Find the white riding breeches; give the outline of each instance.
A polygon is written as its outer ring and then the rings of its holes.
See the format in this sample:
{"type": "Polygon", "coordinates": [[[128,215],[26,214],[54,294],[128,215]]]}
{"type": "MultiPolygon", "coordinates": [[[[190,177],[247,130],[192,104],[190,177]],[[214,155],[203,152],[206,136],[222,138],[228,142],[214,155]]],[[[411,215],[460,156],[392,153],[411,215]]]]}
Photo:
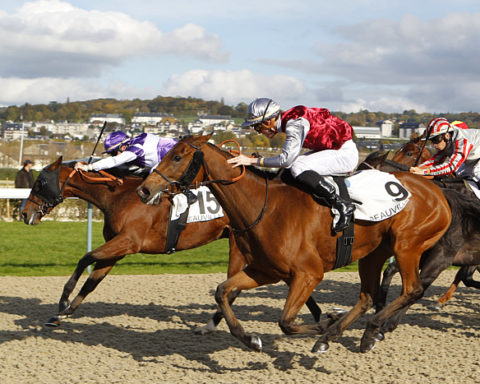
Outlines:
{"type": "Polygon", "coordinates": [[[306,171],[311,170],[316,172],[321,175],[332,175],[343,174],[351,172],[355,169],[358,163],[359,157],[358,151],[356,145],[352,139],[343,144],[341,148],[337,150],[329,150],[313,151],[299,156],[290,167],[291,173],[295,177],[306,171]]]}

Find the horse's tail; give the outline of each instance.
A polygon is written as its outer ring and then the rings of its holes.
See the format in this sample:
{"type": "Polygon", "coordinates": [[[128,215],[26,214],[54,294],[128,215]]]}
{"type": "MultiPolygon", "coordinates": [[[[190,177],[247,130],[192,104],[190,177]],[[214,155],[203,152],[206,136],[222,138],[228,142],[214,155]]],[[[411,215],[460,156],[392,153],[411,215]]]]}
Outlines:
{"type": "Polygon", "coordinates": [[[470,237],[475,233],[480,232],[480,200],[477,198],[453,189],[443,189],[444,194],[450,206],[452,213],[452,220],[450,228],[454,226],[461,226],[463,235],[470,237]]]}

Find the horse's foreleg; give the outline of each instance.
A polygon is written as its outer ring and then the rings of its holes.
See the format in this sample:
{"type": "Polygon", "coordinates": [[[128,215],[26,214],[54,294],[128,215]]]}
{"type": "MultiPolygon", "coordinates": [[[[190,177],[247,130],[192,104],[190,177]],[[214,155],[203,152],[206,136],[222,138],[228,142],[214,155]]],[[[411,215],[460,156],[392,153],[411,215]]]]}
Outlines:
{"type": "MultiPolygon", "coordinates": [[[[246,266],[246,262],[245,258],[237,246],[234,238],[233,231],[230,231],[229,238],[229,263],[227,273],[227,278],[229,278],[242,270],[246,266]]],[[[223,318],[223,315],[219,307],[212,317],[205,326],[202,326],[195,329],[194,332],[198,334],[205,334],[214,331],[223,318]]],[[[230,306],[234,301],[240,292],[232,292],[228,300],[230,306]]]]}
{"type": "Polygon", "coordinates": [[[315,276],[305,273],[297,273],[292,280],[288,284],[290,288],[279,323],[280,327],[285,334],[319,334],[324,330],[320,324],[308,325],[295,325],[294,322],[302,306],[309,300],[312,300],[316,307],[316,304],[310,296],[315,288],[322,279],[324,275],[315,276]]]}
{"type": "Polygon", "coordinates": [[[80,305],[86,295],[93,291],[100,282],[109,272],[116,262],[122,258],[127,254],[132,254],[138,252],[138,247],[134,241],[129,237],[124,235],[119,235],[114,238],[93,251],[87,253],[79,262],[75,271],[65,285],[59,304],[59,313],[44,324],[50,326],[59,326],[62,318],[63,319],[72,314],[76,308],[80,305]],[[81,275],[88,265],[96,264],[94,269],[87,279],[79,293],[71,303],[68,302],[68,298],[73,290],[81,275]]]}
{"type": "Polygon", "coordinates": [[[69,306],[69,298],[71,293],[74,289],[78,281],[85,269],[95,261],[94,256],[93,258],[92,252],[88,252],[87,254],[82,257],[79,261],[75,270],[65,285],[59,302],[59,313],[69,306]]]}
{"type": "Polygon", "coordinates": [[[73,299],[71,303],[66,306],[55,316],[49,319],[44,325],[51,326],[58,326],[61,324],[61,320],[66,318],[72,315],[73,313],[83,301],[88,294],[92,292],[103,279],[110,271],[113,267],[117,260],[109,260],[107,261],[97,262],[94,269],[89,276],[85,282],[77,296],[73,299]]]}
{"type": "Polygon", "coordinates": [[[272,278],[257,270],[252,269],[251,266],[247,266],[247,267],[222,283],[217,288],[215,298],[226,321],[229,327],[231,334],[238,339],[248,347],[259,352],[262,348],[262,343],[260,337],[246,333],[238,320],[235,316],[229,302],[232,292],[237,293],[244,289],[248,289],[271,283],[275,283],[279,280],[272,278]]]}
{"type": "Polygon", "coordinates": [[[378,295],[378,299],[375,304],[377,313],[385,307],[389,289],[392,280],[395,274],[398,273],[398,268],[396,262],[392,260],[388,265],[384,271],[382,280],[380,286],[379,294],[378,295]]]}
{"type": "Polygon", "coordinates": [[[480,289],[480,282],[476,281],[473,279],[473,275],[475,271],[476,270],[480,271],[480,267],[478,265],[476,266],[472,266],[468,268],[465,272],[463,276],[462,281],[465,285],[465,286],[480,289]]]}

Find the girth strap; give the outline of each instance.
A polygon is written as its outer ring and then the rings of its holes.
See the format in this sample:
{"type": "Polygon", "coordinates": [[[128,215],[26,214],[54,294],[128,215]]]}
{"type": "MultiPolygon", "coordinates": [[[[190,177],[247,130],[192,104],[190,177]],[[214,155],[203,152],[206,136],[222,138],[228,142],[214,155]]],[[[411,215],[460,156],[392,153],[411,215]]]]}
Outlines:
{"type": "MultiPolygon", "coordinates": [[[[341,236],[337,238],[336,255],[336,259],[335,264],[333,269],[341,268],[342,267],[348,265],[352,262],[352,252],[354,240],[354,224],[352,219],[349,223],[348,227],[344,230],[341,236]]],[[[339,188],[339,192],[341,197],[346,200],[350,199],[348,192],[345,182],[345,177],[334,176],[333,179],[337,184],[339,188]]]]}

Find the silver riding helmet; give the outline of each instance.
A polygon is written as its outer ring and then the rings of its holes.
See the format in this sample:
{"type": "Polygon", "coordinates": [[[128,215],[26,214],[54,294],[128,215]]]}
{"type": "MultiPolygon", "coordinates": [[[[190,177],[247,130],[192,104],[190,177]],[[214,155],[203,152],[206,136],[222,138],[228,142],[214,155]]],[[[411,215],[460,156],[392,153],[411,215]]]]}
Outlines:
{"type": "Polygon", "coordinates": [[[280,106],[276,102],[269,98],[258,98],[251,102],[247,111],[247,115],[244,122],[241,124],[244,128],[259,124],[264,121],[268,120],[276,115],[280,112],[280,106]]]}

